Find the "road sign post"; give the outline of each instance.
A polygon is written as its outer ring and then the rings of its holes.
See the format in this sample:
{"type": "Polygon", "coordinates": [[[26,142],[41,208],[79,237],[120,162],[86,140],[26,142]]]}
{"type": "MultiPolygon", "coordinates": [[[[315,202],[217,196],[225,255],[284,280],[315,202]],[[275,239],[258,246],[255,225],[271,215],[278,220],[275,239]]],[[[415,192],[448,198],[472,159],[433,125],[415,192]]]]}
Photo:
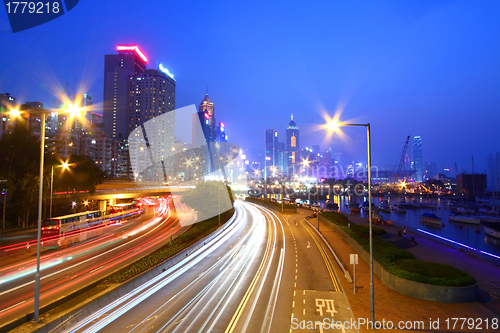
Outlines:
{"type": "Polygon", "coordinates": [[[358,254],[350,254],[350,264],[354,265],[353,266],[353,280],[354,290],[354,294],[356,293],[355,278],[355,265],[358,264],[358,254]]]}

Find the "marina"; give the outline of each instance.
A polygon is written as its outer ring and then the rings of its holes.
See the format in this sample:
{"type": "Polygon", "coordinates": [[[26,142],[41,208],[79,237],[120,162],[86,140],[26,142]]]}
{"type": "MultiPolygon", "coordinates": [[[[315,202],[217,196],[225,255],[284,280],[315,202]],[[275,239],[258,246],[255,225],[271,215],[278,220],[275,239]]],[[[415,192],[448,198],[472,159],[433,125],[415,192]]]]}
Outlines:
{"type": "MultiPolygon", "coordinates": [[[[464,244],[478,250],[492,254],[496,256],[500,256],[500,240],[487,234],[485,226],[469,221],[453,221],[457,211],[456,207],[448,205],[450,199],[444,198],[412,198],[411,200],[402,196],[394,196],[390,197],[372,197],[372,208],[374,210],[386,200],[393,206],[399,205],[405,208],[405,213],[399,210],[383,211],[376,210],[378,216],[382,216],[384,221],[392,220],[397,224],[403,225],[414,230],[419,229],[446,239],[456,242],[464,244]],[[433,214],[440,218],[440,223],[424,223],[419,220],[423,214],[433,214]],[[406,205],[400,205],[406,201],[406,205]]],[[[339,205],[339,211],[347,214],[351,214],[348,205],[348,198],[345,196],[335,196],[333,201],[339,205]]],[[[368,217],[368,211],[363,209],[358,213],[355,212],[351,213],[364,217],[368,217]]],[[[498,230],[500,226],[500,222],[490,222],[490,230],[494,226],[498,230]]],[[[360,205],[366,205],[360,200],[360,205]]],[[[320,203],[324,208],[324,201],[320,203]]],[[[468,219],[465,213],[463,218],[468,219]]],[[[495,232],[500,236],[500,231],[495,232]]],[[[490,231],[492,233],[496,231],[490,231]]]]}

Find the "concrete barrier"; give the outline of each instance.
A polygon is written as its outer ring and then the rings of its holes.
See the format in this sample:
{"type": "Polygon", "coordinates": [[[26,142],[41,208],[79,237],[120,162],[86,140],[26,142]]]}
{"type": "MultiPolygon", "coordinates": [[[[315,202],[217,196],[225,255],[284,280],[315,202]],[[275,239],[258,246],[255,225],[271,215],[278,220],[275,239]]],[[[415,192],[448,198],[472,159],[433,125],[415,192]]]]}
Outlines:
{"type": "Polygon", "coordinates": [[[236,216],[236,209],[235,212],[229,221],[224,224],[223,226],[204,238],[157,266],[139,275],[124,283],[116,285],[92,297],[85,302],[55,317],[51,316],[44,317],[43,314],[39,323],[29,322],[24,324],[12,330],[13,333],[30,332],[45,333],[62,331],[109,304],[148,281],[152,279],[179,262],[208,243],[219,234],[232,225],[236,216]]]}
{"type": "MultiPolygon", "coordinates": [[[[260,200],[258,201],[245,201],[247,202],[256,204],[261,205],[265,207],[273,210],[277,212],[281,212],[281,207],[282,206],[278,207],[270,203],[260,200]]],[[[295,206],[289,207],[285,207],[291,205],[286,205],[285,204],[283,213],[292,214],[293,214],[297,213],[297,209],[295,206]]]]}
{"type": "MultiPolygon", "coordinates": [[[[416,298],[431,301],[447,303],[463,303],[478,301],[478,286],[477,281],[474,285],[463,287],[449,287],[427,284],[401,278],[389,272],[375,260],[373,262],[373,269],[375,273],[381,280],[384,285],[399,293],[416,298]]],[[[320,221],[336,232],[364,259],[367,264],[369,264],[369,253],[337,225],[324,217],[320,215],[320,221]]]]}

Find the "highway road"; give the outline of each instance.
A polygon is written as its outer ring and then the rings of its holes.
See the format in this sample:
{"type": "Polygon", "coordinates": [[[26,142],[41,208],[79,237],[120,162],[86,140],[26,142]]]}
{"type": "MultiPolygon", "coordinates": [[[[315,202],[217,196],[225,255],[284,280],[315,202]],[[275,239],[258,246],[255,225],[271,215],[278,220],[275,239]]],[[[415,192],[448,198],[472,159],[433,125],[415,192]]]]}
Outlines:
{"type": "Polygon", "coordinates": [[[335,275],[330,255],[324,251],[312,228],[304,221],[305,211],[295,215],[281,215],[259,206],[237,200],[235,218],[224,226],[224,230],[212,241],[177,264],[92,315],[64,330],[68,332],[289,332],[321,332],[325,330],[336,332],[356,332],[340,326],[333,330],[322,323],[349,321],[352,315],[335,275]],[[300,329],[301,321],[316,321],[315,329],[300,329]]]}
{"type": "MultiPolygon", "coordinates": [[[[170,241],[170,235],[179,230],[181,224],[186,224],[189,220],[194,218],[192,211],[186,207],[176,202],[177,214],[172,211],[173,203],[169,200],[163,200],[153,208],[148,208],[141,217],[107,227],[108,231],[101,236],[63,249],[42,251],[41,260],[41,282],[40,301],[41,307],[70,294],[129,264],[148,253],[153,251],[170,241]]],[[[30,252],[3,259],[0,264],[0,327],[11,321],[25,316],[33,312],[34,288],[34,278],[36,258],[36,252],[33,248],[30,252]]]]}

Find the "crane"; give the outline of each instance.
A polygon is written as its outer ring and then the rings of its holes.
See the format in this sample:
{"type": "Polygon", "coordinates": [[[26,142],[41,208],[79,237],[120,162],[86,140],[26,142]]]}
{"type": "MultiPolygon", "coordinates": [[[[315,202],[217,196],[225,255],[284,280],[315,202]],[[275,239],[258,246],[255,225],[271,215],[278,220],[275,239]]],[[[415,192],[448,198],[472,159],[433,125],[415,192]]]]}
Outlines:
{"type": "Polygon", "coordinates": [[[396,182],[400,180],[399,179],[401,175],[401,171],[404,164],[404,161],[408,147],[409,139],[410,139],[410,135],[409,135],[406,140],[401,156],[398,168],[395,175],[396,182]]]}

